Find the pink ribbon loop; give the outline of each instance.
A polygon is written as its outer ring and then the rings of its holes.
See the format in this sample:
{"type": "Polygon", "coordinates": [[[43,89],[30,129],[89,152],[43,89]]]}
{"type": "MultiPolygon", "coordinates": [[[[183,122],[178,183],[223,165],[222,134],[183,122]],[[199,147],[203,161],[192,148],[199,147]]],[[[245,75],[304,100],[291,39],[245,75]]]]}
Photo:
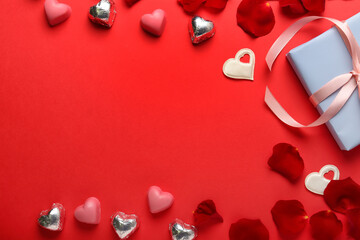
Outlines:
{"type": "Polygon", "coordinates": [[[337,95],[328,108],[320,117],[313,122],[307,125],[301,124],[289,115],[286,111],[278,102],[270,91],[266,86],[265,101],[268,106],[277,117],[287,125],[298,128],[307,127],[314,127],[319,126],[327,122],[337,114],[349,99],[356,88],[358,88],[360,98],[360,48],[355,38],[347,24],[335,19],[315,16],[311,16],[300,19],[292,25],[279,36],[270,49],[266,57],[266,61],[270,71],[277,57],[286,45],[299,30],[308,23],[320,19],[324,19],[334,23],[342,38],[351,56],[353,65],[353,70],[349,73],[345,73],[334,78],[327,83],[312,95],[310,96],[310,100],[315,107],[321,102],[333,94],[338,91],[337,95]]]}

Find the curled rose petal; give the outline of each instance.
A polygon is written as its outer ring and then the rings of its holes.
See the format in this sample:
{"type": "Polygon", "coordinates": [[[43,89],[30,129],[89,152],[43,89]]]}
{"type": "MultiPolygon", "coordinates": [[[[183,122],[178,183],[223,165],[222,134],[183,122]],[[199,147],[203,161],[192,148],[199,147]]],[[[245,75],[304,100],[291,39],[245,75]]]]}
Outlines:
{"type": "Polygon", "coordinates": [[[308,221],[308,217],[306,213],[302,204],[297,200],[279,200],[272,209],[271,212],[274,221],[280,234],[284,237],[291,238],[296,236],[303,231],[308,221]]]}
{"type": "Polygon", "coordinates": [[[279,0],[279,4],[282,9],[287,13],[297,15],[301,15],[306,13],[307,11],[304,7],[301,1],[302,0],[279,0]]]}
{"type": "Polygon", "coordinates": [[[253,37],[260,37],[266,35],[271,32],[275,24],[275,19],[273,11],[269,3],[264,0],[242,0],[239,5],[237,11],[237,24],[247,33],[253,37]]]}
{"type": "Polygon", "coordinates": [[[223,10],[226,6],[228,0],[208,0],[205,2],[205,6],[216,10],[223,10]]]}
{"type": "Polygon", "coordinates": [[[348,221],[348,234],[355,239],[359,240],[360,238],[360,208],[356,208],[347,211],[346,214],[348,221]]]}
{"type": "Polygon", "coordinates": [[[251,240],[249,239],[256,240],[268,240],[269,238],[269,233],[267,229],[259,219],[255,220],[247,219],[240,219],[235,223],[231,224],[231,226],[229,232],[229,239],[232,240],[251,240]]]}
{"type": "Polygon", "coordinates": [[[211,200],[205,200],[199,204],[193,214],[194,216],[194,225],[197,227],[201,227],[207,225],[211,225],[211,224],[223,222],[223,220],[222,216],[218,214],[216,210],[215,203],[211,200]]]}
{"type": "Polygon", "coordinates": [[[294,181],[298,179],[302,175],[304,168],[304,163],[298,151],[298,149],[289,144],[285,143],[279,143],[273,147],[273,152],[272,156],[268,159],[268,164],[271,168],[273,170],[281,174],[289,180],[294,181]]]}
{"type": "Polygon", "coordinates": [[[356,208],[360,208],[360,186],[356,183],[350,178],[347,178],[343,180],[333,180],[329,183],[324,192],[324,199],[327,204],[332,210],[343,213],[350,209],[356,208]]]}
{"type": "Polygon", "coordinates": [[[321,211],[311,216],[310,221],[311,230],[313,238],[317,240],[332,240],[337,239],[337,238],[343,230],[343,226],[342,222],[338,219],[334,212],[330,210],[326,211],[321,211]]]}
{"type": "Polygon", "coordinates": [[[308,11],[315,12],[323,12],[325,9],[325,0],[302,0],[303,5],[308,11]]]}
{"type": "Polygon", "coordinates": [[[202,3],[206,1],[207,0],[178,0],[178,3],[183,7],[184,11],[188,13],[192,13],[199,9],[199,8],[202,4],[202,3]]]}

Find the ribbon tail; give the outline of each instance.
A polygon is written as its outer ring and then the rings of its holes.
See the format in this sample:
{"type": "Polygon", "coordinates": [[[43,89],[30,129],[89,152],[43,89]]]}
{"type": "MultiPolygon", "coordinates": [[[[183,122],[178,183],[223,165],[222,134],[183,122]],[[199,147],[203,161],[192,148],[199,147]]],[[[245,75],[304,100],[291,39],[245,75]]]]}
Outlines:
{"type": "Polygon", "coordinates": [[[354,91],[357,87],[356,81],[350,81],[344,85],[328,108],[324,113],[320,115],[320,117],[313,122],[307,125],[303,125],[290,116],[284,108],[278,102],[270,91],[268,87],[266,87],[265,98],[265,102],[274,114],[283,122],[288,125],[292,127],[298,128],[307,127],[314,127],[319,126],[327,122],[337,114],[341,109],[350,97],[354,91]]]}

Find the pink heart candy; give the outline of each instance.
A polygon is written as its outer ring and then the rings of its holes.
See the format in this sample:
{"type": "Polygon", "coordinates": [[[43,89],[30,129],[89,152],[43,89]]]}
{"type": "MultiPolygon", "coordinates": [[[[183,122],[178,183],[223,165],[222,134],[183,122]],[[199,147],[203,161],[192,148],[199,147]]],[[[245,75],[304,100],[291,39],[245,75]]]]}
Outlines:
{"type": "Polygon", "coordinates": [[[70,6],[66,4],[62,3],[60,3],[56,0],[45,0],[44,7],[45,7],[45,11],[49,24],[52,26],[56,25],[64,21],[70,17],[72,11],[70,6]]]}
{"type": "Polygon", "coordinates": [[[98,224],[100,223],[101,213],[100,201],[96,198],[95,197],[91,197],[86,200],[84,204],[79,206],[75,209],[74,216],[79,222],[90,224],[98,224]]]}
{"type": "Polygon", "coordinates": [[[151,14],[146,14],[141,17],[141,25],[144,30],[156,36],[161,36],[164,30],[166,22],[165,13],[162,9],[157,9],[151,14]]]}
{"type": "Polygon", "coordinates": [[[168,192],[163,192],[160,188],[156,186],[152,186],[148,191],[148,200],[150,211],[153,214],[161,212],[169,208],[170,208],[174,201],[174,198],[172,194],[168,192]]]}

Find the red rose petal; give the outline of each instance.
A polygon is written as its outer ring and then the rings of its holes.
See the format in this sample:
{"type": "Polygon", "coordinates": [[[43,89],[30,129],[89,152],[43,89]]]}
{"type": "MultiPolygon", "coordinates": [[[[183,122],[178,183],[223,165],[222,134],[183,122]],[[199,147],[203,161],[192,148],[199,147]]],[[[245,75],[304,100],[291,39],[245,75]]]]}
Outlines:
{"type": "Polygon", "coordinates": [[[268,159],[268,164],[271,168],[273,170],[281,174],[289,180],[294,181],[298,179],[302,175],[304,168],[304,163],[298,151],[298,149],[289,144],[285,143],[279,143],[273,147],[273,152],[272,156],[268,159]]]}
{"type": "Polygon", "coordinates": [[[298,15],[305,14],[307,11],[304,7],[301,1],[302,0],[279,0],[279,3],[280,7],[288,13],[298,15]]]}
{"type": "Polygon", "coordinates": [[[325,9],[325,0],[302,0],[302,2],[306,10],[313,12],[323,12],[325,9]]]}
{"type": "Polygon", "coordinates": [[[346,215],[348,220],[348,224],[349,230],[348,234],[355,239],[359,240],[360,238],[360,208],[357,208],[346,211],[346,215]]]}
{"type": "Polygon", "coordinates": [[[223,10],[226,6],[228,0],[208,0],[205,2],[205,6],[211,8],[221,11],[219,10],[223,10]]]}
{"type": "Polygon", "coordinates": [[[205,200],[199,204],[193,214],[194,214],[194,225],[197,227],[214,224],[215,223],[223,222],[223,220],[222,216],[217,213],[215,203],[211,200],[205,200]]]}
{"type": "Polygon", "coordinates": [[[125,1],[128,6],[131,6],[140,0],[125,0],[125,1]]]}
{"type": "Polygon", "coordinates": [[[266,35],[271,32],[275,24],[275,19],[273,11],[269,3],[264,0],[242,0],[238,7],[237,12],[237,23],[245,32],[254,37],[260,37],[266,35]]]}
{"type": "Polygon", "coordinates": [[[234,223],[232,224],[229,231],[229,236],[230,240],[268,240],[269,238],[269,233],[267,229],[260,220],[242,219],[241,219],[234,223]]]}
{"type": "Polygon", "coordinates": [[[333,180],[329,183],[324,192],[324,199],[327,204],[332,210],[343,213],[346,213],[347,210],[355,208],[360,208],[360,186],[356,183],[350,178],[347,178],[343,180],[333,180]]]}
{"type": "Polygon", "coordinates": [[[311,216],[310,221],[312,235],[314,239],[319,240],[331,240],[335,239],[339,236],[343,229],[343,225],[341,221],[339,220],[338,219],[334,212],[330,211],[321,211],[311,216]]]}
{"type": "Polygon", "coordinates": [[[202,4],[202,3],[206,1],[207,0],[178,0],[178,3],[183,6],[184,11],[188,13],[192,13],[199,9],[199,8],[202,4]]]}
{"type": "Polygon", "coordinates": [[[302,204],[297,200],[279,200],[272,209],[271,212],[274,221],[280,234],[284,237],[291,238],[296,236],[303,231],[308,221],[308,217],[306,213],[302,204]]]}

